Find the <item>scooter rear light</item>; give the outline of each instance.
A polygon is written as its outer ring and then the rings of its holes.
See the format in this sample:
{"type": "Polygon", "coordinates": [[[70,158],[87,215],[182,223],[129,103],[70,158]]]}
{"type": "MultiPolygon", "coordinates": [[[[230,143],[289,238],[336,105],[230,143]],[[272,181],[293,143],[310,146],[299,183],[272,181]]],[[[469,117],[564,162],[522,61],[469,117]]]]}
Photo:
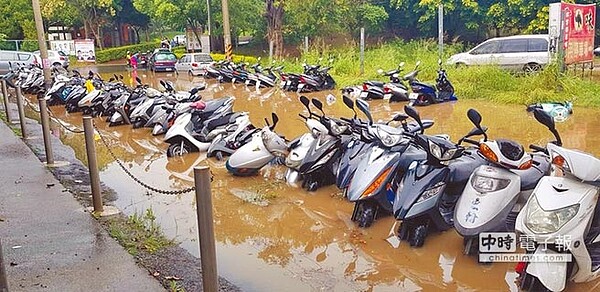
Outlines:
{"type": "Polygon", "coordinates": [[[300,76],[299,81],[301,83],[306,83],[306,79],[305,81],[304,77],[300,76]]]}
{"type": "Polygon", "coordinates": [[[391,91],[389,87],[385,86],[383,88],[384,93],[390,93],[391,91]]]}
{"type": "Polygon", "coordinates": [[[194,67],[198,67],[199,66],[198,63],[192,63],[191,66],[194,67]]]}
{"type": "Polygon", "coordinates": [[[282,81],[286,81],[287,78],[286,75],[280,75],[280,77],[282,81]]]}
{"type": "Polygon", "coordinates": [[[362,87],[363,91],[367,91],[368,89],[368,85],[365,83],[363,83],[362,87]]]}
{"type": "Polygon", "coordinates": [[[516,266],[515,267],[515,272],[519,273],[517,274],[522,274],[525,270],[527,266],[527,263],[525,262],[518,262],[516,266]]]}

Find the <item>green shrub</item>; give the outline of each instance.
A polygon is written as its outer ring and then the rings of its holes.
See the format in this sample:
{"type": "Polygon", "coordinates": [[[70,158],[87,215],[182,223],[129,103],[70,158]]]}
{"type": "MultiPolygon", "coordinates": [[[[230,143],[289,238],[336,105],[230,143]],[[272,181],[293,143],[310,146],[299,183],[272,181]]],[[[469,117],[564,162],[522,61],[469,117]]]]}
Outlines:
{"type": "Polygon", "coordinates": [[[152,51],[156,48],[160,47],[160,42],[156,41],[154,42],[149,42],[119,47],[105,49],[96,51],[96,60],[98,63],[102,63],[106,62],[125,58],[128,50],[132,53],[138,52],[152,51]]]}

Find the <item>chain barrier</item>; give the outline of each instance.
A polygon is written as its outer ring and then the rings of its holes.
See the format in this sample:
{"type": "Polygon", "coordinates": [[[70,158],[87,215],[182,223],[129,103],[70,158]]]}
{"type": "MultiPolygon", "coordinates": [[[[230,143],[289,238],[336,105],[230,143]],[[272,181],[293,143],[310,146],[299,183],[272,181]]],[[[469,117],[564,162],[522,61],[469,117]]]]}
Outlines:
{"type": "Polygon", "coordinates": [[[113,158],[124,172],[137,183],[143,187],[147,189],[156,193],[170,195],[178,195],[187,193],[195,191],[195,187],[191,187],[180,190],[175,191],[167,190],[163,190],[150,186],[134,176],[124,165],[122,161],[116,157],[108,143],[105,138],[100,132],[97,127],[95,123],[92,123],[94,128],[98,134],[102,142],[107,149],[112,158],[113,158]]]}
{"type": "Polygon", "coordinates": [[[74,133],[79,134],[85,132],[81,129],[76,129],[78,128],[72,129],[70,128],[63,123],[60,119],[56,117],[50,108],[51,107],[46,107],[49,114],[51,118],[63,128],[68,131],[74,133]]]}
{"type": "Polygon", "coordinates": [[[40,110],[34,107],[27,99],[23,99],[28,107],[32,110],[37,113],[40,113],[40,110]]]}

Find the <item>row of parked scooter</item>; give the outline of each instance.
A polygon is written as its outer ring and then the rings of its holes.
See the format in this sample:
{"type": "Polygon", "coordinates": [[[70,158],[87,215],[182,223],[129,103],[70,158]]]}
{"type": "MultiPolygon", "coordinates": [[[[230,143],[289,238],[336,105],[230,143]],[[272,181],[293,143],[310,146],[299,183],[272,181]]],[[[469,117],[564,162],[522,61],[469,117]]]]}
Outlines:
{"type": "Polygon", "coordinates": [[[530,145],[531,153],[517,142],[500,138],[493,140],[488,138],[479,113],[471,108],[466,115],[475,127],[455,143],[446,135],[430,135],[423,132],[434,124],[432,120],[422,120],[414,108],[406,104],[404,113],[397,114],[391,121],[376,124],[370,113],[368,103],[361,99],[353,100],[344,95],[344,103],[356,114],[351,118],[337,118],[325,115],[320,100],[312,99],[316,111],[311,109],[311,101],[302,96],[300,100],[308,112],[299,116],[305,120],[308,132],[295,140],[288,141],[274,131],[278,120],[277,115],[248,143],[233,153],[225,165],[229,172],[239,176],[253,175],[270,162],[284,160],[287,167],[286,179],[289,184],[299,183],[310,191],[334,183],[340,188],[347,199],[355,204],[352,219],[361,227],[369,227],[380,216],[391,215],[401,222],[396,231],[397,238],[415,247],[421,247],[429,234],[454,228],[463,238],[464,255],[479,255],[479,234],[486,232],[516,232],[526,235],[536,248],[527,251],[540,257],[571,253],[574,261],[559,263],[539,262],[519,263],[516,269],[520,276],[521,289],[536,291],[544,290],[562,291],[569,280],[580,282],[596,279],[600,274],[600,211],[597,205],[600,189],[600,160],[586,153],[561,147],[562,141],[555,127],[553,118],[541,109],[534,109],[534,118],[553,132],[555,140],[544,146],[530,145]],[[560,250],[561,239],[570,238],[573,243],[568,250],[560,250]],[[355,107],[365,114],[367,121],[357,118],[355,107]],[[471,138],[475,136],[480,136],[479,141],[471,138]]]}
{"type": "Polygon", "coordinates": [[[282,71],[283,66],[272,67],[274,66],[263,68],[260,64],[260,57],[257,63],[251,66],[247,63],[241,63],[237,64],[227,61],[220,61],[205,69],[205,78],[216,78],[221,82],[244,83],[248,86],[263,87],[276,87],[278,81],[281,88],[288,91],[309,92],[334,89],[336,84],[334,80],[328,72],[332,67],[322,67],[320,64],[314,65],[303,64],[303,73],[286,73],[282,71]]]}
{"type": "Polygon", "coordinates": [[[401,77],[405,62],[401,62],[396,69],[386,72],[381,69],[377,71],[381,75],[389,78],[389,82],[385,82],[372,80],[363,82],[362,86],[350,86],[342,89],[343,94],[366,100],[373,100],[382,99],[391,102],[396,102],[409,101],[411,105],[422,106],[457,100],[454,90],[445,70],[443,69],[441,60],[439,60],[436,81],[435,85],[424,83],[418,80],[417,76],[419,72],[420,61],[417,62],[413,70],[401,77]],[[409,84],[406,86],[405,80],[409,84]]]}
{"type": "Polygon", "coordinates": [[[25,92],[44,94],[49,105],[64,105],[67,112],[79,112],[96,117],[105,117],[109,126],[129,124],[134,128],[151,127],[153,136],[164,134],[164,141],[170,144],[167,150],[167,156],[178,156],[195,151],[207,152],[209,157],[214,156],[219,159],[230,154],[250,140],[252,134],[258,131],[251,123],[247,112],[233,112],[234,97],[226,97],[204,102],[199,92],[206,87],[205,83],[188,91],[176,91],[171,81],[160,81],[165,91],[160,91],[143,84],[138,77],[136,87],[130,88],[123,83],[123,76],[115,76],[106,81],[91,71],[85,79],[78,71],[53,70],[53,84],[46,92],[42,91],[42,87],[30,87],[43,79],[42,72],[38,67],[17,67],[10,79],[25,92]]]}

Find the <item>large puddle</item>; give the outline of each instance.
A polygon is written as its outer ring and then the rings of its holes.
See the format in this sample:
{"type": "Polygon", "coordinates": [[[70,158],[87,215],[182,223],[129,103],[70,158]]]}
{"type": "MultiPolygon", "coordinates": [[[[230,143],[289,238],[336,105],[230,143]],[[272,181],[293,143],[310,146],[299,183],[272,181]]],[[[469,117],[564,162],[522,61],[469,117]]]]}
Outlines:
{"type": "MultiPolygon", "coordinates": [[[[247,178],[233,177],[227,173],[222,163],[210,158],[208,162],[215,178],[212,186],[219,273],[243,289],[253,291],[376,291],[489,290],[516,291],[514,263],[478,264],[474,257],[462,256],[462,239],[453,230],[429,236],[423,248],[412,248],[405,243],[395,250],[386,240],[395,221],[390,217],[380,219],[369,229],[359,229],[350,220],[353,205],[343,199],[335,186],[326,187],[312,193],[286,185],[282,179],[286,169],[280,166],[266,167],[259,176],[247,178]],[[268,201],[268,205],[247,202],[234,195],[247,190],[268,201]]],[[[133,129],[129,126],[108,127],[102,119],[95,119],[97,126],[109,140],[111,148],[134,176],[156,187],[173,190],[193,186],[192,169],[205,158],[200,154],[191,154],[182,158],[168,159],[165,154],[167,146],[159,137],[152,137],[149,129],[133,129]]],[[[167,237],[174,238],[191,253],[198,256],[194,193],[175,196],[150,194],[128,177],[108,154],[105,147],[97,142],[102,181],[120,194],[115,204],[127,214],[152,208],[167,237]]],[[[472,128],[465,114],[469,108],[479,109],[490,138],[511,138],[525,145],[532,143],[543,144],[552,138],[552,134],[525,111],[525,106],[500,105],[489,102],[462,100],[454,104],[442,104],[418,109],[422,117],[435,120],[435,125],[428,133],[448,133],[455,141],[472,128]]],[[[203,96],[207,99],[229,96],[236,96],[234,111],[249,111],[254,125],[262,126],[264,117],[275,111],[281,120],[276,130],[291,139],[305,132],[305,125],[296,115],[304,110],[295,93],[284,93],[277,89],[248,89],[242,85],[221,84],[209,79],[207,89],[203,96]]],[[[600,157],[600,118],[597,110],[576,107],[573,116],[558,126],[566,147],[580,149],[600,157]]],[[[138,76],[157,89],[159,79],[173,80],[180,89],[187,89],[204,79],[139,71],[138,76]]],[[[388,119],[404,105],[373,100],[371,109],[375,119],[388,119]]],[[[79,159],[84,160],[85,152],[82,136],[65,132],[62,140],[74,148],[79,159]]],[[[333,92],[338,100],[325,106],[325,113],[350,117],[351,113],[343,104],[339,92],[333,92]]],[[[60,106],[52,110],[66,122],[81,126],[81,114],[66,114],[60,106]]],[[[99,67],[101,75],[124,74],[126,81],[131,81],[131,74],[116,67],[99,67]]],[[[600,289],[600,280],[590,283],[568,286],[571,291],[588,291],[600,289]]],[[[325,100],[326,92],[307,95],[325,100]]]]}

